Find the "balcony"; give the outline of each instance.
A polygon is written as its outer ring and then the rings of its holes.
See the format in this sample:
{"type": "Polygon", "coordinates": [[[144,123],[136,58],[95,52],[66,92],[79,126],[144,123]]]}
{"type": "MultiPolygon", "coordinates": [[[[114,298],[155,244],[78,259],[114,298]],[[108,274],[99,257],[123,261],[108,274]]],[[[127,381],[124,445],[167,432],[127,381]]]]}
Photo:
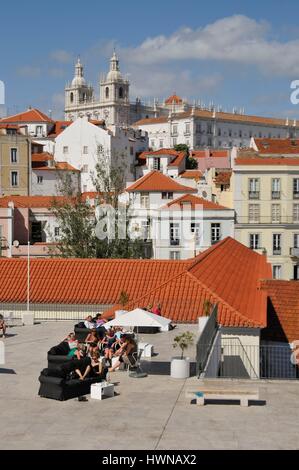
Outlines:
{"type": "Polygon", "coordinates": [[[190,131],[185,130],[184,132],[184,136],[190,136],[191,135],[191,131],[189,130],[190,131]]]}
{"type": "Polygon", "coordinates": [[[294,191],[293,194],[293,199],[299,199],[299,191],[294,191]]]}
{"type": "Polygon", "coordinates": [[[261,216],[256,215],[250,216],[238,216],[237,214],[236,219],[236,225],[249,224],[274,225],[287,225],[297,223],[299,223],[297,219],[292,216],[279,216],[281,217],[265,216],[261,215],[261,216]]]}
{"type": "Polygon", "coordinates": [[[275,199],[276,200],[281,198],[281,194],[280,191],[272,191],[272,199],[275,199]]]}
{"type": "Polygon", "coordinates": [[[292,247],[291,249],[290,247],[290,256],[294,257],[299,258],[299,248],[292,247]]]}
{"type": "Polygon", "coordinates": [[[249,191],[248,196],[249,199],[258,200],[260,197],[260,192],[258,191],[249,191]]]}
{"type": "Polygon", "coordinates": [[[178,239],[170,239],[170,245],[173,246],[179,246],[180,244],[180,240],[178,239]]]}
{"type": "Polygon", "coordinates": [[[273,248],[273,255],[277,256],[275,255],[281,255],[281,247],[275,247],[277,248],[273,248]]]}

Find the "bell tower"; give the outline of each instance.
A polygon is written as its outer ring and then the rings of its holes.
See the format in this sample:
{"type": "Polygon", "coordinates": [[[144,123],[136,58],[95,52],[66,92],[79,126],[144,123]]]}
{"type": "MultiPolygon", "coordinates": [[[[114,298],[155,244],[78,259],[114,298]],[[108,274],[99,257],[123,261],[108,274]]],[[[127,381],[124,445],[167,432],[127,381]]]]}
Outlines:
{"type": "Polygon", "coordinates": [[[108,124],[120,126],[127,126],[129,123],[129,109],[130,105],[129,98],[129,87],[130,85],[128,80],[124,79],[120,71],[118,55],[114,51],[110,61],[110,69],[106,77],[100,81],[100,104],[103,109],[103,114],[104,118],[108,124]]]}
{"type": "Polygon", "coordinates": [[[88,85],[84,77],[84,71],[79,56],[75,65],[75,73],[72,82],[67,84],[65,88],[65,111],[66,117],[70,118],[72,116],[73,118],[77,117],[77,113],[79,105],[85,106],[93,100],[93,90],[92,86],[88,85]]]}

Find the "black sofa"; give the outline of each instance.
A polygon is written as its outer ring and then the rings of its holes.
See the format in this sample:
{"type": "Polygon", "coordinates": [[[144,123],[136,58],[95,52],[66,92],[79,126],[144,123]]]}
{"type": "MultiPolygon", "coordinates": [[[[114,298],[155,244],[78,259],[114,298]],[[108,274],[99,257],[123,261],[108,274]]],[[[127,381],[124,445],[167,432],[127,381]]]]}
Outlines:
{"type": "Polygon", "coordinates": [[[38,394],[42,397],[63,401],[85,395],[90,393],[90,388],[92,384],[100,382],[106,379],[107,369],[104,369],[102,374],[97,376],[91,376],[84,379],[84,382],[78,378],[73,378],[73,371],[79,368],[83,374],[88,364],[89,366],[91,361],[88,357],[80,360],[73,359],[67,363],[62,364],[59,368],[53,369],[48,368],[43,370],[40,375],[39,378],[40,385],[38,394]]]}
{"type": "MultiPolygon", "coordinates": [[[[92,331],[84,326],[84,322],[80,322],[74,326],[74,331],[76,338],[79,342],[84,342],[88,334],[92,331]]],[[[106,329],[103,327],[98,327],[97,330],[100,339],[101,339],[105,336],[106,332],[106,329]]]]}
{"type": "Polygon", "coordinates": [[[50,349],[47,354],[48,364],[48,368],[51,369],[57,369],[61,366],[60,365],[66,362],[68,362],[73,359],[71,357],[67,357],[67,355],[70,351],[68,343],[64,341],[50,349]]]}

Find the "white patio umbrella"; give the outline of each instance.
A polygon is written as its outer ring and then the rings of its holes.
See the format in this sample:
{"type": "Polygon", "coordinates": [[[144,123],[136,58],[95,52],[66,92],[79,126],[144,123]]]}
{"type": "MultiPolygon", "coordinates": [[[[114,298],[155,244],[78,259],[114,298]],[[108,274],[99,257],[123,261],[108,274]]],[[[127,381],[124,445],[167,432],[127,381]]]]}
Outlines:
{"type": "Polygon", "coordinates": [[[103,325],[107,329],[114,326],[131,327],[158,327],[162,331],[168,331],[171,320],[166,318],[144,310],[139,308],[137,308],[124,314],[108,322],[103,325]]]}

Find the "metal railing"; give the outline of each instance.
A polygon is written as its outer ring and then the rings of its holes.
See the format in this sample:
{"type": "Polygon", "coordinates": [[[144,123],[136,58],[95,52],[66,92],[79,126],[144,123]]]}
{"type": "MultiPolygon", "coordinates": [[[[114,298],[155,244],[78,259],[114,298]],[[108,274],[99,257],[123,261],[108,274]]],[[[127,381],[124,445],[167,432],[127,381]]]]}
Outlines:
{"type": "Polygon", "coordinates": [[[295,217],[291,216],[281,216],[277,217],[269,216],[241,216],[237,215],[236,218],[236,224],[274,224],[272,225],[279,224],[299,224],[299,220],[295,217]]]}
{"type": "Polygon", "coordinates": [[[197,342],[196,349],[196,354],[197,376],[199,376],[204,371],[208,358],[210,352],[213,345],[214,339],[219,327],[217,321],[218,305],[217,307],[217,303],[213,308],[212,312],[206,324],[204,329],[199,338],[197,342]]]}

